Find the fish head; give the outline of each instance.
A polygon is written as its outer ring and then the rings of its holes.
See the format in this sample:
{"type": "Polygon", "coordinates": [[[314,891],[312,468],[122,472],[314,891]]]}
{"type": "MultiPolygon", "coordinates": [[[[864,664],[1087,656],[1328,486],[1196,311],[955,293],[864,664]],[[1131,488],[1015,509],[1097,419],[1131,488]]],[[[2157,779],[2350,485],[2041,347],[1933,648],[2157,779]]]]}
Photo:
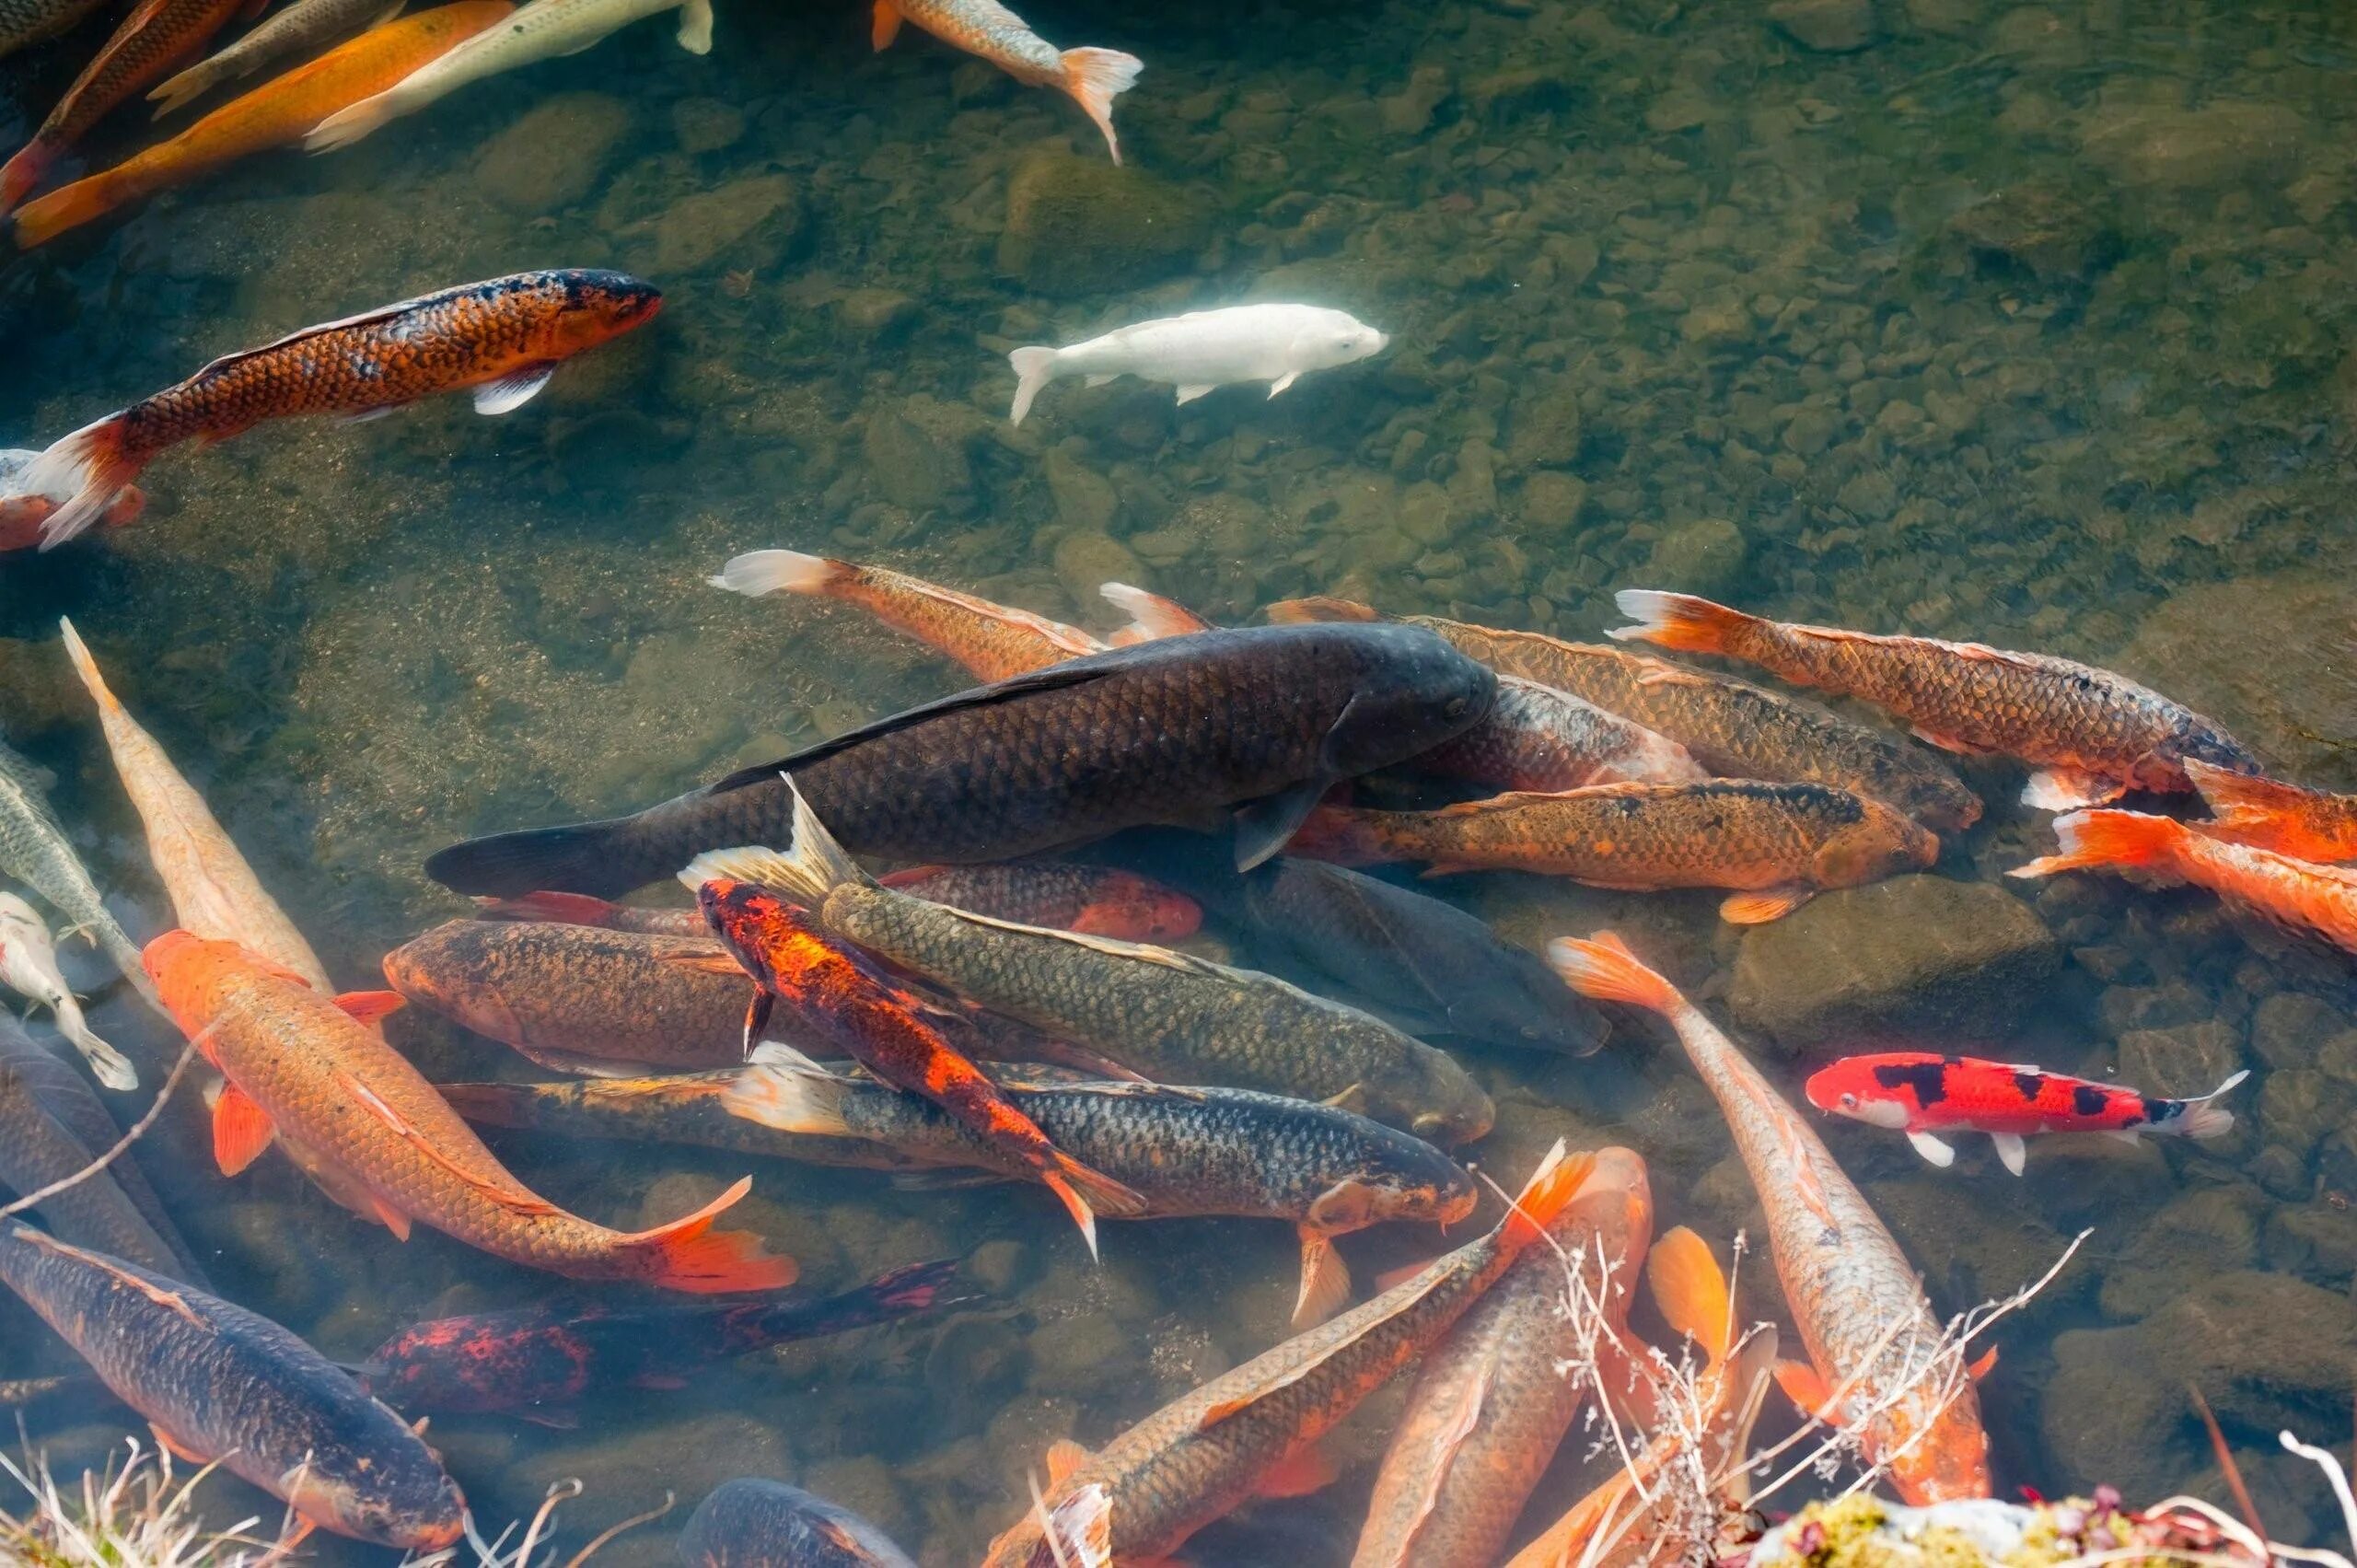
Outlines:
{"type": "Polygon", "coordinates": [[[1312,1226],[1329,1235],[1341,1235],[1388,1221],[1428,1221],[1449,1225],[1470,1215],[1479,1199],[1474,1180],[1463,1167],[1428,1145],[1399,1136],[1397,1147],[1385,1146],[1375,1162],[1329,1186],[1312,1202],[1306,1218],[1312,1226]]]}
{"type": "Polygon", "coordinates": [[[1202,923],[1202,909],[1192,899],[1134,873],[1113,869],[1101,878],[1088,901],[1069,927],[1075,933],[1135,942],[1166,943],[1182,940],[1197,933],[1202,923]]]}
{"type": "Polygon", "coordinates": [[[1306,312],[1291,343],[1287,363],[1297,371],[1334,367],[1369,357],[1382,351],[1391,340],[1385,333],[1360,321],[1345,311],[1319,308],[1306,312]]]}
{"type": "Polygon", "coordinates": [[[550,328],[554,341],[552,357],[562,358],[592,348],[641,326],[659,313],[664,299],[655,285],[624,273],[598,270],[578,270],[563,273],[563,297],[550,328]]]}
{"type": "MultiPolygon", "coordinates": [[[[1959,1353],[1949,1352],[1956,1364],[1949,1380],[1943,1380],[1954,1394],[1929,1417],[1929,1423],[1911,1445],[1894,1446],[1889,1468],[1894,1487],[1908,1503],[1921,1507],[1942,1502],[1985,1498],[1991,1494],[1987,1435],[1980,1418],[1978,1400],[1959,1353]]],[[[1927,1388],[1917,1404],[1935,1403],[1935,1390],[1927,1388]]],[[[1910,1407],[1890,1411],[1891,1416],[1913,1415],[1910,1407]]]]}
{"type": "Polygon", "coordinates": [[[857,963],[819,932],[806,911],[777,891],[746,882],[718,878],[700,884],[697,900],[709,925],[759,984],[782,997],[800,996],[855,967],[857,963]]]}
{"type": "Polygon", "coordinates": [[[350,1538],[415,1552],[439,1551],[456,1544],[465,1534],[466,1504],[462,1492],[426,1443],[383,1406],[371,1400],[363,1430],[341,1434],[348,1439],[311,1457],[280,1477],[280,1492],[295,1510],[323,1527],[350,1538]]]}
{"type": "Polygon", "coordinates": [[[486,1037],[516,1045],[536,1044],[522,1017],[507,1001],[501,983],[502,967],[482,945],[484,941],[511,941],[503,926],[482,921],[456,920],[429,931],[385,955],[380,965],[388,984],[409,1000],[486,1037]]]}
{"type": "Polygon", "coordinates": [[[1818,1110],[1891,1130],[1905,1130],[1910,1117],[1910,1108],[1875,1080],[1867,1063],[1854,1059],[1837,1063],[1812,1074],[1804,1086],[1806,1098],[1818,1110]]]}
{"type": "Polygon", "coordinates": [[[2162,791],[2178,791],[2186,787],[2183,762],[2191,759],[2240,774],[2257,775],[2264,772],[2258,760],[2229,735],[2200,715],[2188,714],[2178,722],[2173,733],[2153,749],[2153,753],[2139,763],[2133,782],[2140,787],[2162,791]]]}
{"type": "Polygon", "coordinates": [[[1432,1081],[1421,1091],[1420,1108],[1408,1118],[1408,1130],[1420,1139],[1449,1146],[1475,1140],[1486,1134],[1495,1123],[1495,1107],[1489,1096],[1457,1066],[1454,1075],[1438,1073],[1428,1075],[1432,1081]]]}
{"type": "Polygon", "coordinates": [[[1434,749],[1476,725],[1489,713],[1496,699],[1497,679],[1492,670],[1462,654],[1428,629],[1399,623],[1327,626],[1317,634],[1336,640],[1354,655],[1359,679],[1323,741],[1321,762],[1334,777],[1350,777],[1379,769],[1434,749]]]}
{"type": "Polygon", "coordinates": [[[1810,877],[1815,886],[1827,889],[1859,887],[1933,865],[1939,853],[1938,838],[1920,824],[1881,802],[1862,796],[1857,799],[1863,809],[1858,819],[1829,834],[1812,856],[1810,877]]]}

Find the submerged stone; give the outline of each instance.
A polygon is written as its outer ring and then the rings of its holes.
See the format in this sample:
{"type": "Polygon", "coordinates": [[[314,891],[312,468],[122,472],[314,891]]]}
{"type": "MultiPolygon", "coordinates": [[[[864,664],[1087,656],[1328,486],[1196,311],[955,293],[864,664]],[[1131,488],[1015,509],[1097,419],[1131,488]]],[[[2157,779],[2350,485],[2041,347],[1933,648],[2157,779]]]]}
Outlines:
{"type": "Polygon", "coordinates": [[[1037,292],[1069,296],[1132,288],[1185,271],[1211,238],[1212,203],[1194,192],[1129,167],[1062,154],[1036,154],[1019,163],[1009,181],[1005,222],[998,248],[999,269],[1037,292]]]}
{"type": "Polygon", "coordinates": [[[632,126],[632,111],[625,100],[601,92],[576,92],[557,95],[541,101],[486,143],[475,164],[475,180],[486,196],[509,210],[524,214],[548,213],[578,203],[595,191],[632,126]]]}

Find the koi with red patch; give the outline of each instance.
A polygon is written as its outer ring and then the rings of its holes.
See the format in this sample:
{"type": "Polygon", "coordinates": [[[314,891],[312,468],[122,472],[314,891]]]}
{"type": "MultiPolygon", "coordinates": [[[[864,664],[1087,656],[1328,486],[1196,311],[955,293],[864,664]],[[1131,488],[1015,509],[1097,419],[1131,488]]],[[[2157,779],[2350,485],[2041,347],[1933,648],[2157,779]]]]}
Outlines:
{"type": "Polygon", "coordinates": [[[727,877],[709,877],[700,869],[709,857],[699,857],[681,877],[699,885],[699,902],[713,929],[757,982],[744,1033],[748,1045],[759,1039],[781,999],[795,1007],[803,1025],[887,1081],[934,1101],[1032,1171],[1062,1202],[1096,1255],[1095,1212],[1128,1216],[1144,1212],[1140,1195],[1065,1155],[924,1016],[935,1010],[921,997],[891,982],[821,934],[804,912],[767,889],[727,877]]]}
{"type": "MultiPolygon", "coordinates": [[[[0,554],[39,548],[45,525],[61,503],[48,495],[16,493],[17,476],[41,455],[37,450],[0,449],[0,554]]],[[[135,521],[145,506],[145,494],[135,485],[125,488],[108,506],[99,520],[99,527],[110,528],[124,527],[135,521]]]]}
{"type": "Polygon", "coordinates": [[[2185,770],[2213,816],[2212,821],[2198,826],[2209,836],[2313,862],[2329,863],[2357,860],[2357,795],[2332,794],[2260,776],[2245,775],[2189,758],[2185,770]]]}
{"type": "Polygon", "coordinates": [[[976,1300],[950,1290],[959,1264],[952,1259],[893,1270],[853,1290],[821,1298],[804,1295],[735,1302],[668,1303],[647,1307],[540,1307],[421,1322],[392,1336],[369,1357],[364,1368],[376,1393],[408,1414],[509,1412],[546,1424],[570,1424],[570,1406],[587,1395],[624,1388],[679,1388],[697,1368],[798,1340],[819,1338],[976,1300]]]}
{"type": "Polygon", "coordinates": [[[2025,1167],[2024,1136],[2045,1132],[2108,1132],[2133,1142],[2145,1132],[2208,1139],[2231,1130],[2234,1113],[2214,1102],[2248,1076],[2239,1070],[2206,1096],[2171,1099],[2026,1065],[1918,1052],[1891,1052],[1848,1057],[1812,1074],[1805,1086],[1806,1098],[1819,1110],[1907,1133],[1910,1144],[1931,1164],[1945,1168],[1954,1161],[1955,1149],[1936,1134],[1942,1131],[1987,1133],[2005,1167],[2018,1178],[2025,1167]]]}

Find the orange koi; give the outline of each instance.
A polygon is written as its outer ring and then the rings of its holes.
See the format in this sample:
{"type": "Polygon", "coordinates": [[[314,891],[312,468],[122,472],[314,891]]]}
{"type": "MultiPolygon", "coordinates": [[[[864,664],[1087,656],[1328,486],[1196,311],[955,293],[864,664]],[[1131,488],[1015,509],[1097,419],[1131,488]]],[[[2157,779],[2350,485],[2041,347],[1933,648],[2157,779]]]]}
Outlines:
{"type": "Polygon", "coordinates": [[[2212,814],[2212,821],[2199,826],[2209,836],[2314,862],[2326,863],[2357,860],[2357,796],[2327,793],[2265,777],[2242,774],[2189,758],[2185,770],[2212,814]]]}
{"type": "Polygon", "coordinates": [[[1022,18],[995,0],[874,0],[873,45],[878,52],[889,45],[904,19],[957,48],[990,62],[1026,85],[1055,87],[1070,95],[1101,131],[1116,166],[1122,160],[1111,117],[1113,99],[1132,87],[1144,64],[1131,54],[1101,48],[1057,49],[1031,30],[1022,18]]]}

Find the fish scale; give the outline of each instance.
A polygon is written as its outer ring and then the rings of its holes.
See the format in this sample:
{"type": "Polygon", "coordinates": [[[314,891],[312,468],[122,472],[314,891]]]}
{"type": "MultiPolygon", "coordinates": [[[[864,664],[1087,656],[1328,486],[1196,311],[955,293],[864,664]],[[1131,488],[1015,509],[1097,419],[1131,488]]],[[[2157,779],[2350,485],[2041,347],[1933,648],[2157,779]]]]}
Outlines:
{"type": "Polygon", "coordinates": [[[17,51],[65,31],[97,8],[101,0],[0,0],[0,59],[17,51]]]}
{"type": "Polygon", "coordinates": [[[34,889],[81,931],[96,938],[141,994],[153,1001],[156,993],[140,965],[140,951],[109,912],[96,886],[65,839],[64,830],[47,804],[38,768],[0,741],[0,872],[34,889]]]}

